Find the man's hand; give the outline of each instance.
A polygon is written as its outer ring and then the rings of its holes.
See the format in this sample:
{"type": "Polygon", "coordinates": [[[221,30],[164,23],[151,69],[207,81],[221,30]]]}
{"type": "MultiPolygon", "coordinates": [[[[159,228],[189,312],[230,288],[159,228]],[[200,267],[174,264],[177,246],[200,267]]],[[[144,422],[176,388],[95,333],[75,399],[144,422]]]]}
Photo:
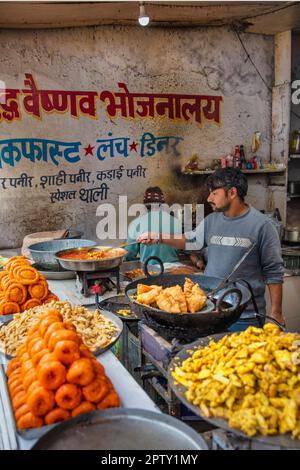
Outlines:
{"type": "Polygon", "coordinates": [[[283,314],[281,313],[278,314],[272,313],[271,312],[270,317],[275,319],[278,322],[284,327],[286,327],[285,319],[283,314]]]}
{"type": "Polygon", "coordinates": [[[137,237],[137,241],[145,245],[151,245],[159,243],[159,239],[160,237],[159,233],[153,232],[145,232],[143,233],[137,237]]]}
{"type": "Polygon", "coordinates": [[[269,291],[271,303],[271,311],[269,315],[269,316],[273,318],[277,321],[283,326],[285,326],[285,321],[284,316],[282,312],[282,284],[268,284],[269,291]]]}

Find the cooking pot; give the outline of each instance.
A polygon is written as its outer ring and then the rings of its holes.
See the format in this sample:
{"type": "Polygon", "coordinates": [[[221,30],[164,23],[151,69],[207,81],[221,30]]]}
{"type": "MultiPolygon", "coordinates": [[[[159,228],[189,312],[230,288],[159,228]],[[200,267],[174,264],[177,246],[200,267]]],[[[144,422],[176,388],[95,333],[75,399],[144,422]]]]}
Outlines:
{"type": "Polygon", "coordinates": [[[297,227],[288,227],[284,229],[284,233],[283,240],[287,242],[296,243],[300,243],[300,229],[297,227]]]}
{"type": "Polygon", "coordinates": [[[300,181],[290,181],[288,184],[288,193],[291,195],[300,195],[300,181]]]}

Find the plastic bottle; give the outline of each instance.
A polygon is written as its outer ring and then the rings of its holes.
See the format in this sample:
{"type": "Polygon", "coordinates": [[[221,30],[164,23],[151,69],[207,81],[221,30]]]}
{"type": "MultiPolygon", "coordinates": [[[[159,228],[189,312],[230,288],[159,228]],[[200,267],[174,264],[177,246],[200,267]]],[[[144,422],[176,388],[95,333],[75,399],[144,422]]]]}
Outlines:
{"type": "Polygon", "coordinates": [[[227,163],[227,167],[232,168],[234,164],[234,157],[230,154],[228,154],[226,158],[227,163]]]}
{"type": "Polygon", "coordinates": [[[235,146],[234,157],[234,168],[240,168],[240,153],[239,146],[237,145],[235,146]]]}
{"type": "Polygon", "coordinates": [[[242,169],[246,169],[247,167],[247,163],[245,155],[244,146],[242,145],[241,144],[239,149],[240,153],[240,164],[242,169]]]}

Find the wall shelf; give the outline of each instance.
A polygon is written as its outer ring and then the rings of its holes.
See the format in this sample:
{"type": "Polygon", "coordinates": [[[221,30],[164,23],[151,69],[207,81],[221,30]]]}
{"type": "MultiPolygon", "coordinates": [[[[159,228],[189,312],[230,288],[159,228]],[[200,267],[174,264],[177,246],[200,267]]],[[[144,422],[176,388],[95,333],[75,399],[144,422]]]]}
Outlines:
{"type": "MultiPolygon", "coordinates": [[[[241,169],[242,173],[249,174],[274,174],[283,173],[286,171],[286,167],[282,169],[267,169],[247,170],[242,170],[241,169]]],[[[181,174],[194,176],[199,175],[208,175],[212,174],[216,170],[200,170],[190,171],[186,170],[181,172],[183,173],[181,174]]]]}
{"type": "Polygon", "coordinates": [[[289,159],[296,159],[300,160],[300,154],[290,154],[289,157],[289,159]]]}

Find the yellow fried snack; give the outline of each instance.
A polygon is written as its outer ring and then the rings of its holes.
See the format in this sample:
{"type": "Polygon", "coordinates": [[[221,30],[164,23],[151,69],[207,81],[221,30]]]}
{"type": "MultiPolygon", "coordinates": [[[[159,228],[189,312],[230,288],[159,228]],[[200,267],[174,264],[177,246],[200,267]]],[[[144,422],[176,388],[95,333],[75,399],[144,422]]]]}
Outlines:
{"type": "Polygon", "coordinates": [[[172,287],[164,289],[159,295],[156,301],[159,309],[164,310],[171,313],[183,313],[188,311],[186,299],[184,294],[180,286],[178,285],[172,287]]]}
{"type": "Polygon", "coordinates": [[[186,278],[184,286],[184,292],[186,299],[186,300],[188,307],[188,311],[192,313],[199,311],[203,308],[206,303],[207,298],[204,292],[199,286],[199,285],[194,283],[188,278],[186,278]]]}
{"type": "Polygon", "coordinates": [[[151,289],[147,292],[142,293],[138,293],[137,300],[139,303],[147,305],[151,305],[155,303],[158,296],[162,290],[162,287],[158,286],[149,286],[153,288],[151,289]]]}
{"type": "Polygon", "coordinates": [[[200,311],[206,304],[207,298],[204,292],[197,283],[193,283],[190,279],[186,278],[183,291],[180,285],[171,286],[163,289],[161,286],[140,284],[137,285],[137,293],[136,302],[158,308],[161,310],[170,313],[195,313],[200,311]]]}
{"type": "Polygon", "coordinates": [[[266,324],[263,328],[249,327],[246,331],[225,336],[218,342],[211,341],[208,346],[197,350],[179,366],[171,372],[175,380],[187,387],[186,397],[190,402],[199,407],[203,415],[210,417],[215,417],[227,419],[230,427],[239,429],[251,437],[257,434],[268,435],[282,434],[291,432],[293,438],[300,438],[300,335],[293,333],[284,333],[276,326],[272,324],[266,324]]]}

